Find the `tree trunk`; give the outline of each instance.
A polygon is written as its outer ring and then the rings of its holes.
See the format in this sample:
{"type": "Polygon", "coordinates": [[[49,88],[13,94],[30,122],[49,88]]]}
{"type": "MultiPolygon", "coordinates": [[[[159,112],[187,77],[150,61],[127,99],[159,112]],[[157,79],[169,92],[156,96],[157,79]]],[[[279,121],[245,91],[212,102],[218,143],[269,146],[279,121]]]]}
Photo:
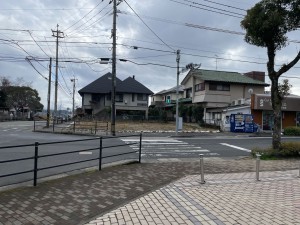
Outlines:
{"type": "Polygon", "coordinates": [[[274,150],[279,151],[281,144],[281,108],[282,104],[281,97],[279,93],[278,86],[278,79],[277,79],[273,77],[272,81],[271,92],[271,97],[273,113],[274,123],[273,129],[273,133],[272,146],[274,150]]]}
{"type": "Polygon", "coordinates": [[[267,47],[267,52],[269,61],[267,62],[268,75],[271,81],[271,98],[273,113],[274,124],[273,129],[273,133],[272,146],[274,150],[279,151],[281,144],[281,104],[282,106],[281,98],[278,87],[279,87],[278,82],[279,77],[278,73],[276,73],[274,68],[275,66],[275,45],[272,41],[267,47]]]}

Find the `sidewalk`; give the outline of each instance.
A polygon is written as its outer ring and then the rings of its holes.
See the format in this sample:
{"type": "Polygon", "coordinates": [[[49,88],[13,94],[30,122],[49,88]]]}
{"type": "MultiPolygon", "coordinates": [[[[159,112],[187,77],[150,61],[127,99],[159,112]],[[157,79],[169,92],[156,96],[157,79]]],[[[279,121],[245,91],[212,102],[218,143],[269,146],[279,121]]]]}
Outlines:
{"type": "MultiPolygon", "coordinates": [[[[42,183],[35,187],[28,187],[0,192],[0,225],[35,224],[73,224],[85,224],[94,219],[113,211],[112,215],[116,215],[114,210],[127,204],[131,204],[139,198],[144,198],[148,201],[147,196],[141,197],[151,192],[158,193],[164,198],[172,198],[166,203],[170,205],[177,194],[181,200],[177,203],[188,202],[181,196],[197,199],[221,202],[226,205],[234,204],[230,201],[235,192],[230,192],[231,188],[223,189],[222,182],[213,184],[210,177],[217,180],[219,175],[215,179],[213,174],[225,174],[224,176],[236,176],[228,173],[255,172],[255,160],[250,159],[244,160],[229,160],[218,158],[205,158],[205,171],[207,182],[203,187],[197,185],[193,186],[198,179],[195,175],[199,173],[199,159],[179,162],[161,162],[124,165],[106,168],[99,172],[95,171],[63,178],[42,183]],[[216,195],[210,195],[210,188],[216,186],[216,194],[224,190],[223,194],[216,199],[211,199],[216,195]],[[205,192],[193,191],[204,187],[205,192]],[[185,176],[184,180],[169,184],[185,176]],[[190,193],[203,194],[194,197],[190,193]],[[192,192],[183,192],[188,189],[192,192]]],[[[271,186],[267,186],[265,181],[258,182],[265,191],[270,187],[274,194],[263,200],[270,201],[273,209],[272,196],[277,200],[284,194],[295,196],[295,202],[298,198],[299,189],[291,185],[298,180],[292,178],[286,182],[275,179],[274,183],[284,189],[275,189],[271,186]]],[[[299,161],[292,160],[261,161],[261,170],[268,171],[296,170],[299,166],[299,161]]],[[[255,180],[251,179],[241,179],[239,187],[235,190],[242,190],[243,195],[239,195],[240,200],[245,199],[252,200],[240,206],[244,209],[257,206],[252,201],[258,200],[259,192],[254,188],[248,191],[254,194],[250,198],[245,188],[256,185],[255,180]]],[[[287,209],[284,214],[297,219],[294,215],[298,209],[298,204],[286,206],[292,214],[287,214],[287,209]]],[[[184,213],[175,209],[174,213],[187,217],[189,210],[183,209],[184,213]]],[[[204,215],[206,211],[212,213],[210,209],[205,208],[205,210],[199,209],[204,215]]],[[[213,214],[218,220],[222,222],[218,214],[213,214]]],[[[284,178],[288,175],[279,172],[280,176],[284,178]]],[[[280,202],[281,207],[286,202],[280,202]]],[[[275,211],[279,216],[283,214],[275,211]]],[[[231,205],[231,211],[235,208],[231,205]]],[[[195,219],[201,220],[194,215],[195,219]]],[[[198,203],[203,207],[206,205],[198,203]]],[[[258,218],[259,214],[255,213],[258,218]]]]}
{"type": "Polygon", "coordinates": [[[255,173],[239,173],[210,175],[206,176],[206,184],[200,184],[200,175],[191,175],[181,179],[146,195],[92,221],[85,225],[109,224],[113,225],[122,224],[147,224],[151,225],[162,224],[168,225],[187,224],[219,225],[246,224],[258,225],[259,224],[272,225],[283,224],[287,225],[300,223],[300,180],[297,176],[299,171],[292,170],[283,172],[261,172],[261,181],[255,181],[255,173]]]}

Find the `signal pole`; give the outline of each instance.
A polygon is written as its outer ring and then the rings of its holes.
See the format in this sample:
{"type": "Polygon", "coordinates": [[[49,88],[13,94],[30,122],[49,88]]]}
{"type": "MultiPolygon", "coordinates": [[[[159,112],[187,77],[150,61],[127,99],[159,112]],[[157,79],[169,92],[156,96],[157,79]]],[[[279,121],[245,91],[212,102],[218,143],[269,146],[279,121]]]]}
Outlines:
{"type": "Polygon", "coordinates": [[[51,73],[52,67],[52,59],[50,56],[49,72],[48,87],[47,105],[47,125],[46,125],[49,129],[50,119],[50,106],[51,90],[51,75],[52,71],[51,73]]]}
{"type": "Polygon", "coordinates": [[[56,31],[51,29],[53,34],[51,35],[54,37],[56,37],[56,65],[55,82],[55,93],[54,110],[54,115],[57,116],[57,106],[58,90],[58,52],[59,38],[63,38],[64,36],[63,32],[58,30],[59,25],[57,23],[57,27],[56,31]]]}

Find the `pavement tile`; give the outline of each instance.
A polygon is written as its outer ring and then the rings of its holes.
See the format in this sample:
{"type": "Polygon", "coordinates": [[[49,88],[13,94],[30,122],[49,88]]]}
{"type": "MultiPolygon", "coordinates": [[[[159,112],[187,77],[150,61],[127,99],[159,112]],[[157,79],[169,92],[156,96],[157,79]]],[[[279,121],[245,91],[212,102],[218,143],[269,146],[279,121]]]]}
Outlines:
{"type": "MultiPolygon", "coordinates": [[[[205,178],[209,184],[202,187],[199,183],[200,179],[198,175],[191,175],[199,173],[199,161],[146,163],[118,166],[106,168],[101,171],[90,172],[38,184],[38,187],[27,187],[4,191],[0,191],[0,224],[12,224],[19,221],[24,224],[82,224],[124,205],[149,192],[142,201],[137,202],[135,206],[141,207],[146,211],[135,215],[135,219],[141,214],[145,220],[146,214],[157,220],[172,218],[179,224],[184,223],[187,216],[206,215],[210,220],[216,221],[205,211],[200,207],[207,206],[206,210],[219,219],[217,215],[221,212],[220,216],[227,219],[227,215],[233,215],[238,218],[241,211],[235,210],[236,206],[246,209],[250,205],[251,211],[256,212],[259,218],[261,209],[271,216],[265,218],[272,221],[274,215],[280,215],[282,210],[285,214],[288,222],[297,224],[299,218],[296,214],[300,206],[300,202],[294,202],[292,198],[299,198],[300,192],[296,193],[292,178],[298,175],[296,171],[288,173],[284,170],[298,169],[299,161],[292,160],[261,161],[261,171],[277,171],[274,177],[273,172],[261,173],[261,182],[260,187],[263,192],[270,192],[267,196],[262,198],[261,192],[256,190],[254,183],[255,175],[255,160],[231,160],[216,158],[206,158],[205,163],[205,178]],[[151,192],[170,183],[167,190],[172,198],[172,202],[163,192],[151,192]],[[271,196],[275,196],[278,201],[285,196],[288,203],[281,201],[282,207],[278,207],[274,204],[271,196]],[[246,205],[234,200],[231,204],[227,202],[233,200],[236,196],[248,201],[246,205]],[[254,208],[265,202],[273,206],[268,212],[264,207],[254,208]],[[211,187],[217,187],[221,184],[226,186],[225,191],[216,188],[210,192],[211,187]],[[274,180],[279,184],[275,189],[268,189],[274,180]],[[182,202],[182,212],[174,202],[182,202]],[[193,202],[186,198],[186,194],[197,203],[195,208],[193,202]],[[228,211],[219,206],[228,205],[228,211]],[[180,194],[177,190],[184,191],[185,195],[180,194]],[[257,197],[258,201],[251,201],[253,197],[257,197]],[[182,177],[178,182],[169,183],[182,177]],[[253,195],[242,195],[249,192],[253,195]],[[283,206],[288,209],[283,211],[283,206]],[[200,189],[204,194],[199,193],[200,189]],[[217,200],[214,196],[218,196],[217,200]]],[[[132,207],[128,209],[124,207],[121,213],[126,224],[132,224],[131,215],[127,210],[134,213],[138,210],[132,207]]],[[[249,220],[252,214],[245,214],[249,220]]],[[[280,221],[280,216],[275,218],[280,221]]]]}

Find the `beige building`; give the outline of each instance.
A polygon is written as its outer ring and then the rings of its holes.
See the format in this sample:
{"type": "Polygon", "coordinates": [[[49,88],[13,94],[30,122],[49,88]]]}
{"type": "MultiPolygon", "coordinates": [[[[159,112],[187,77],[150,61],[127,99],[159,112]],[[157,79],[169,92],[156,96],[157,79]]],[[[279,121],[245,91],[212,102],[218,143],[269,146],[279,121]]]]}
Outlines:
{"type": "MultiPolygon", "coordinates": [[[[251,95],[252,93],[259,94],[263,94],[265,87],[270,85],[265,83],[265,72],[251,72],[244,74],[234,72],[207,70],[199,69],[195,69],[190,71],[181,82],[181,88],[183,92],[180,93],[179,102],[183,102],[187,104],[194,104],[201,105],[204,109],[204,119],[206,123],[212,123],[217,125],[221,122],[223,110],[230,106],[244,105],[250,102],[251,95]]],[[[162,91],[152,96],[152,104],[158,105],[159,99],[166,104],[166,92],[162,91]]],[[[174,95],[170,95],[172,99],[174,99],[174,95]]]]}

